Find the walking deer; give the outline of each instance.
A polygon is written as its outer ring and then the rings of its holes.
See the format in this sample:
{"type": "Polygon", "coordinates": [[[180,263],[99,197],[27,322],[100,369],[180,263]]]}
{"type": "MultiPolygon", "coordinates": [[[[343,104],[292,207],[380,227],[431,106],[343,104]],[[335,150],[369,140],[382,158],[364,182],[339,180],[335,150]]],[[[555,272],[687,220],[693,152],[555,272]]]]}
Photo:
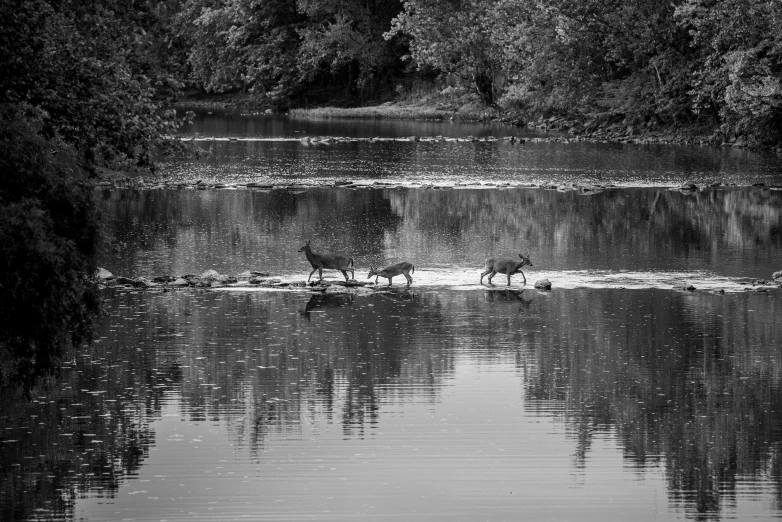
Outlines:
{"type": "Polygon", "coordinates": [[[353,266],[353,259],[347,256],[331,254],[317,254],[313,252],[310,246],[310,240],[307,240],[306,244],[297,251],[304,252],[313,269],[308,278],[308,282],[316,270],[319,272],[319,279],[323,280],[322,273],[322,269],[332,269],[341,271],[347,282],[349,278],[347,272],[351,271],[351,278],[355,278],[353,266]]]}
{"type": "Polygon", "coordinates": [[[375,284],[377,284],[378,278],[381,276],[389,279],[388,285],[391,286],[393,277],[400,275],[404,275],[407,280],[407,284],[409,287],[413,280],[409,273],[414,272],[414,266],[408,262],[400,262],[389,266],[381,270],[371,267],[367,279],[369,279],[373,276],[376,276],[375,284]]]}
{"type": "Polygon", "coordinates": [[[480,281],[482,285],[483,277],[489,274],[488,283],[492,285],[492,278],[498,273],[507,275],[508,286],[510,286],[510,276],[520,272],[524,278],[524,285],[526,285],[526,277],[521,269],[525,266],[534,266],[527,255],[518,254],[522,261],[517,262],[512,259],[498,258],[488,258],[485,262],[485,270],[481,275],[480,281]]]}

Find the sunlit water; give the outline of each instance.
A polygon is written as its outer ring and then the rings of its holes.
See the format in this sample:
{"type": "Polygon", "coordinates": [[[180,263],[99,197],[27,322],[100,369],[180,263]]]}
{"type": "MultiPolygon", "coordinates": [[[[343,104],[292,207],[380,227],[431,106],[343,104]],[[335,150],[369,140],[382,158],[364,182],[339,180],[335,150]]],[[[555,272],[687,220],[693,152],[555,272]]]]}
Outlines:
{"type": "MultiPolygon", "coordinates": [[[[315,251],[343,252],[354,258],[356,280],[366,281],[368,268],[408,259],[416,266],[409,289],[402,276],[355,294],[314,293],[305,288],[274,290],[243,285],[228,288],[134,291],[117,287],[103,291],[105,311],[95,329],[95,344],[69,356],[59,381],[31,402],[0,398],[0,519],[5,520],[661,520],[782,520],[782,305],[779,288],[762,282],[782,267],[782,193],[761,187],[723,188],[684,193],[664,188],[686,178],[773,182],[780,171],[777,159],[742,151],[694,148],[634,148],[601,144],[534,143],[523,152],[504,142],[353,142],[324,147],[303,145],[296,136],[502,136],[507,128],[453,124],[307,122],[251,117],[231,121],[214,115],[202,121],[198,136],[254,139],[209,143],[217,152],[208,159],[168,165],[168,173],[232,179],[388,179],[408,186],[349,189],[319,186],[305,190],[110,190],[97,193],[109,238],[100,264],[119,276],[196,275],[210,268],[231,276],[251,269],[291,283],[305,280],[311,269],[299,248],[309,239],[315,251]],[[590,182],[586,172],[634,186],[588,194],[535,188],[435,189],[409,186],[435,180],[590,182]],[[510,281],[498,273],[492,287],[478,284],[485,256],[529,254],[534,264],[510,281]],[[552,281],[551,292],[532,288],[539,279],[552,281]],[[525,153],[532,176],[519,175],[525,153]]],[[[325,271],[328,281],[341,280],[339,272],[325,271]]]]}

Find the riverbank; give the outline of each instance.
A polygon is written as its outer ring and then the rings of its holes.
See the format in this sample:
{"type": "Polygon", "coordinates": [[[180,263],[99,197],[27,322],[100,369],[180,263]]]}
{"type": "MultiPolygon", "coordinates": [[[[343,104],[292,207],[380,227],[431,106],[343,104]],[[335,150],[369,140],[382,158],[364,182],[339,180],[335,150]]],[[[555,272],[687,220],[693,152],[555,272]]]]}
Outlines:
{"type": "MultiPolygon", "coordinates": [[[[751,136],[723,136],[717,129],[696,125],[682,125],[668,126],[651,122],[645,125],[637,125],[624,121],[615,121],[607,116],[597,116],[583,119],[560,116],[532,116],[481,103],[473,96],[433,96],[429,95],[417,100],[402,99],[371,106],[353,107],[338,107],[330,106],[290,109],[286,114],[299,118],[326,119],[370,119],[477,122],[503,124],[513,127],[521,127],[544,133],[552,133],[560,137],[621,143],[651,143],[685,145],[708,145],[771,151],[782,154],[782,146],[765,146],[751,136]]],[[[211,95],[192,95],[180,100],[179,105],[188,108],[213,109],[231,109],[270,114],[275,113],[275,109],[247,94],[232,93],[211,95]]]]}

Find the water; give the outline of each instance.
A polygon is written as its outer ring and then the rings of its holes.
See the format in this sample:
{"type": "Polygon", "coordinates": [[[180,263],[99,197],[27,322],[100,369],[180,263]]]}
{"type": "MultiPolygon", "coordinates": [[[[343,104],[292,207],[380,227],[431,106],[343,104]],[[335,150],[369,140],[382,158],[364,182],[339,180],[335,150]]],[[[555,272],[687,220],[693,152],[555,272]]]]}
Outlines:
{"type": "MultiPolygon", "coordinates": [[[[114,247],[103,259],[103,265],[116,275],[144,276],[199,274],[208,269],[233,275],[249,270],[264,271],[289,281],[305,280],[312,268],[298,249],[309,239],[315,252],[338,251],[353,256],[358,278],[365,280],[370,266],[382,266],[404,260],[414,263],[416,285],[477,290],[484,259],[491,253],[515,257],[520,252],[530,254],[534,265],[525,271],[531,282],[547,277],[557,288],[674,288],[688,282],[701,289],[742,291],[758,279],[769,279],[782,258],[782,192],[752,188],[711,190],[691,195],[660,188],[612,189],[588,196],[537,188],[432,190],[419,188],[365,189],[314,188],[305,192],[232,190],[190,190],[104,191],[100,196],[114,247]]],[[[326,278],[342,277],[338,272],[325,271],[326,278]]],[[[511,280],[518,287],[523,280],[519,274],[511,280]]]]}
{"type": "Polygon", "coordinates": [[[718,183],[748,186],[759,183],[782,186],[782,163],[776,155],[726,147],[577,142],[569,141],[569,136],[533,135],[529,130],[497,125],[460,123],[336,120],[314,121],[249,115],[226,118],[223,114],[200,115],[192,125],[182,129],[182,138],[206,153],[194,158],[163,161],[163,181],[181,180],[228,183],[283,183],[325,184],[345,179],[366,183],[380,181],[399,184],[488,184],[536,185],[593,184],[628,186],[676,186],[689,182],[705,185],[718,183]],[[328,144],[300,142],[303,137],[320,138],[324,135],[345,139],[328,144]],[[510,136],[528,139],[524,144],[501,139],[510,136]],[[498,141],[465,141],[470,137],[477,139],[498,138],[498,141]],[[411,141],[413,135],[422,141],[411,141]]]}
{"type": "MultiPolygon", "coordinates": [[[[235,121],[212,115],[215,137],[271,137],[273,141],[213,142],[217,155],[168,166],[187,176],[215,175],[240,180],[231,150],[257,146],[259,165],[276,162],[262,147],[307,151],[284,157],[291,179],[347,177],[331,166],[363,163],[362,180],[387,180],[394,185],[352,189],[316,185],[306,190],[110,190],[98,193],[110,241],[100,263],[119,276],[183,275],[213,269],[229,274],[258,269],[290,282],[304,280],[311,270],[298,248],[311,238],[314,251],[346,251],[355,258],[357,280],[365,280],[368,267],[408,259],[417,265],[410,289],[398,277],[390,291],[335,294],[249,288],[133,291],[107,288],[94,344],[68,356],[59,381],[27,402],[0,397],[0,519],[5,520],[620,520],[781,520],[782,514],[782,304],[778,288],[755,281],[769,278],[782,257],[781,192],[755,187],[726,187],[687,194],[657,185],[657,171],[674,180],[692,176],[686,158],[699,159],[702,179],[773,181],[779,166],[772,157],[733,150],[690,148],[659,149],[631,148],[603,158],[611,178],[631,181],[594,193],[514,186],[527,180],[499,142],[360,142],[310,148],[289,137],[304,133],[311,136],[500,135],[508,129],[448,124],[301,123],[251,117],[235,121]],[[491,288],[477,283],[488,252],[512,256],[529,252],[534,263],[508,287],[500,274],[491,288]],[[465,183],[471,147],[500,147],[470,161],[487,167],[473,176],[483,183],[506,171],[511,187],[431,189],[424,175],[465,183]],[[531,283],[545,277],[554,284],[551,292],[536,291],[531,283]],[[412,147],[432,146],[432,155],[410,156],[412,147]],[[676,289],[692,281],[695,293],[676,289]]],[[[535,143],[533,147],[551,147],[550,155],[533,154],[535,177],[563,176],[562,163],[579,164],[569,152],[606,144],[535,143]]],[[[574,177],[578,182],[595,165],[582,165],[574,177]]],[[[342,276],[329,270],[324,275],[333,282],[342,276]]]]}

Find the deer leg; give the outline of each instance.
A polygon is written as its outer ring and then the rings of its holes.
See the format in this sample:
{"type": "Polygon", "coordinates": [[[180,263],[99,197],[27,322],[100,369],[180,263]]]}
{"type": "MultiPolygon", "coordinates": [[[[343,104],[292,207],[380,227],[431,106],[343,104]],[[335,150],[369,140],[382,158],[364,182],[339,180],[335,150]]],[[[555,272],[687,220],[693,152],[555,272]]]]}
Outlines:
{"type": "Polygon", "coordinates": [[[392,282],[393,276],[389,276],[391,277],[388,277],[389,283],[388,281],[388,286],[391,286],[392,284],[392,282]]]}
{"type": "Polygon", "coordinates": [[[380,275],[376,276],[375,285],[377,285],[379,276],[380,275]]]}
{"type": "Polygon", "coordinates": [[[492,270],[488,277],[488,284],[492,284],[492,280],[494,276],[495,276],[497,272],[493,270],[492,270]]]}
{"type": "Polygon", "coordinates": [[[312,272],[310,273],[307,281],[309,282],[311,277],[317,269],[318,268],[313,268],[312,272]]]}
{"type": "Polygon", "coordinates": [[[346,270],[341,270],[341,271],[343,274],[346,280],[346,282],[348,281],[348,277],[347,272],[346,270]]]}
{"type": "Polygon", "coordinates": [[[408,286],[412,283],[413,279],[412,278],[409,274],[410,273],[404,273],[405,276],[408,282],[408,286]]]}
{"type": "Polygon", "coordinates": [[[511,273],[508,273],[507,276],[507,283],[509,287],[511,284],[511,273]]]}
{"type": "Polygon", "coordinates": [[[322,267],[318,267],[319,276],[319,280],[321,281],[323,280],[322,273],[322,267]]]}
{"type": "MultiPolygon", "coordinates": [[[[482,283],[483,277],[490,273],[492,271],[490,270],[486,270],[481,274],[480,283],[481,285],[482,283]]],[[[491,275],[489,281],[490,282],[491,280],[491,275]]]]}
{"type": "Polygon", "coordinates": [[[525,286],[526,284],[526,278],[522,270],[519,271],[523,277],[524,282],[523,283],[525,286]]]}

